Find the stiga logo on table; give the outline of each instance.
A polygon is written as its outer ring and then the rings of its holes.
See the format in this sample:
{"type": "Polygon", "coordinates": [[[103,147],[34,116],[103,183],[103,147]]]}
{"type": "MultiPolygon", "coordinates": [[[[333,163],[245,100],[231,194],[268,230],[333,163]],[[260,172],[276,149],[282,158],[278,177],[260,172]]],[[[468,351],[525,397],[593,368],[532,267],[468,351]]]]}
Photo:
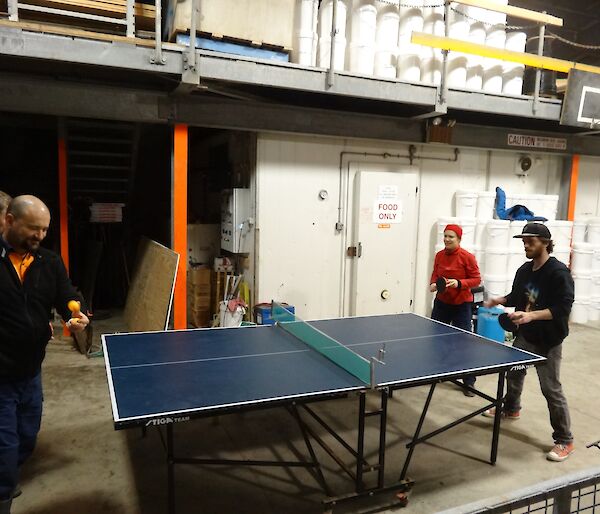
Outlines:
{"type": "Polygon", "coordinates": [[[146,426],[158,426],[187,421],[191,420],[189,416],[182,417],[168,417],[160,418],[149,420],[146,424],[146,426]]]}
{"type": "Polygon", "coordinates": [[[516,365],[510,368],[510,371],[519,371],[528,369],[534,366],[530,364],[519,364],[521,365],[516,365]]]}

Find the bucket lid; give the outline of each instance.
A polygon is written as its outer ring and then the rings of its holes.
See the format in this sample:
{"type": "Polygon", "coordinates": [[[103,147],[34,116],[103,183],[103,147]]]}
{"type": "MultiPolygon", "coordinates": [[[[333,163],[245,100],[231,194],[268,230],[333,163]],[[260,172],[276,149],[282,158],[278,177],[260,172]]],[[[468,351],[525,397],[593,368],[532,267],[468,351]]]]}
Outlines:
{"type": "Polygon", "coordinates": [[[577,242],[573,243],[573,251],[575,252],[588,253],[592,253],[594,249],[594,245],[590,243],[580,242],[577,242]]]}
{"type": "Polygon", "coordinates": [[[480,197],[495,198],[496,196],[496,192],[492,191],[478,191],[477,194],[480,197]]]}

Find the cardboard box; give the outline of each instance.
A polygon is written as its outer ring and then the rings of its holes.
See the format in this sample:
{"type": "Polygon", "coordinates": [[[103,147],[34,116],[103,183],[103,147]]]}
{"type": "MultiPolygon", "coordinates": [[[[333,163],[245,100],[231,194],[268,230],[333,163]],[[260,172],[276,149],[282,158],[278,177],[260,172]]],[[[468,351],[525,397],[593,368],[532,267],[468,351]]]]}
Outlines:
{"type": "Polygon", "coordinates": [[[190,324],[195,327],[199,328],[206,327],[210,326],[212,319],[211,311],[208,309],[192,309],[190,312],[190,324]]]}
{"type": "MultiPolygon", "coordinates": [[[[295,6],[296,0],[201,0],[197,20],[197,31],[210,33],[216,36],[224,36],[252,42],[256,44],[264,43],[291,49],[293,45],[295,6]]],[[[185,33],[190,30],[191,20],[192,0],[169,0],[167,8],[165,27],[169,40],[173,41],[175,33],[185,33]]]]}
{"type": "Polygon", "coordinates": [[[194,286],[200,286],[207,287],[210,294],[210,289],[212,281],[212,272],[211,268],[202,266],[191,268],[188,272],[188,282],[194,286]]]}

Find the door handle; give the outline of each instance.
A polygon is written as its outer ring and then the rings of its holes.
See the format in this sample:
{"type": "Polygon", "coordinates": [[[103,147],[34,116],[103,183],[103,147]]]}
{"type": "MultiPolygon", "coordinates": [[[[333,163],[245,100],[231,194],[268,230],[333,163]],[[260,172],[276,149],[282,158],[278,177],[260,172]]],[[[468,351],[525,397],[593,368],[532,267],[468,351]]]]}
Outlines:
{"type": "Polygon", "coordinates": [[[362,244],[359,242],[356,246],[348,247],[347,250],[347,256],[350,257],[355,257],[360,258],[362,254],[362,244]]]}

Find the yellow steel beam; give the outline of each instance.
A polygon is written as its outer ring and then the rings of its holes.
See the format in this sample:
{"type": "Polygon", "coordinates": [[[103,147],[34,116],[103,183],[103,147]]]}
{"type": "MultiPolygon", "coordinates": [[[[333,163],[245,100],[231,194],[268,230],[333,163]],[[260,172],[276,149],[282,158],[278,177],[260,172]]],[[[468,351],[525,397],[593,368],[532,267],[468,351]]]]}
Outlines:
{"type": "Polygon", "coordinates": [[[532,67],[558,71],[567,73],[572,69],[577,69],[593,73],[600,73],[600,67],[583,64],[555,58],[540,56],[533,54],[516,52],[473,43],[466,41],[419,32],[412,32],[411,43],[437,48],[454,51],[507,61],[519,63],[532,67]]]}
{"type": "Polygon", "coordinates": [[[456,3],[478,7],[496,12],[504,13],[508,15],[549,25],[563,26],[563,19],[550,15],[514,6],[505,5],[488,0],[454,0],[456,3]]]}

